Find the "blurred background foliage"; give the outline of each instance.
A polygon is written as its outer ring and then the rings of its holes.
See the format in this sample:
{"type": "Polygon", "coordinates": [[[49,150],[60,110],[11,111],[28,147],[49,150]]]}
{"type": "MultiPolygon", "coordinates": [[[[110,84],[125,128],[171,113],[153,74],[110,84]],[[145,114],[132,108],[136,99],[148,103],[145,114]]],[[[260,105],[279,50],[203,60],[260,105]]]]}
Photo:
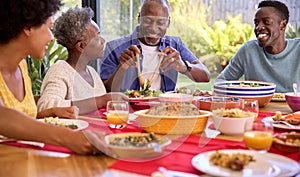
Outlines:
{"type": "Polygon", "coordinates": [[[242,23],[241,14],[234,17],[228,14],[228,21],[220,20],[216,21],[210,26],[208,25],[206,13],[207,7],[201,1],[179,0],[170,0],[171,10],[171,25],[167,34],[180,36],[185,43],[190,49],[208,68],[212,75],[216,75],[225,67],[227,63],[241,45],[253,37],[253,28],[250,24],[242,23]]]}
{"type": "MultiPolygon", "coordinates": [[[[171,24],[167,32],[168,35],[180,36],[189,49],[205,64],[211,73],[212,82],[215,76],[219,74],[241,45],[247,41],[255,38],[253,31],[253,26],[242,22],[242,15],[231,16],[228,12],[226,20],[219,20],[212,23],[207,22],[210,17],[206,15],[212,10],[199,0],[169,0],[171,8],[171,24]]],[[[112,0],[106,1],[100,0],[100,9],[101,17],[100,23],[101,33],[107,41],[125,35],[130,34],[136,25],[138,25],[137,18],[140,7],[141,0],[131,0],[132,4],[127,0],[112,0]]],[[[67,51],[61,46],[57,44],[54,40],[50,45],[44,59],[40,61],[34,59],[29,56],[26,59],[28,63],[28,68],[32,81],[34,94],[39,94],[42,81],[49,67],[59,59],[66,59],[67,55],[67,51]]],[[[300,28],[289,25],[286,31],[286,37],[291,38],[300,37],[300,28]]],[[[62,10],[63,11],[70,7],[81,6],[81,0],[64,0],[65,5],[62,10]]],[[[179,74],[179,83],[186,84],[190,84],[190,80],[179,74]]],[[[209,90],[211,82],[205,86],[204,90],[209,90]]]]}
{"type": "Polygon", "coordinates": [[[39,95],[43,79],[46,73],[52,64],[53,64],[58,60],[63,60],[67,59],[68,52],[67,51],[64,47],[58,44],[57,44],[55,40],[53,40],[49,45],[44,57],[42,60],[38,60],[29,56],[25,57],[27,62],[29,75],[31,79],[32,83],[32,90],[34,95],[39,95]]]}

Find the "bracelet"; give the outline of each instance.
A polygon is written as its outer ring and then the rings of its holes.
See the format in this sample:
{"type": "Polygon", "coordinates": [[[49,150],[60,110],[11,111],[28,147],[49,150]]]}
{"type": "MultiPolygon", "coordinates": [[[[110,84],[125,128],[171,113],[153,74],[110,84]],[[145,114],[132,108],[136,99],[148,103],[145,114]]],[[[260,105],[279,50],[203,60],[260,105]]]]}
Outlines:
{"type": "Polygon", "coordinates": [[[186,65],[187,69],[185,72],[179,72],[182,74],[186,74],[192,70],[192,67],[187,64],[187,61],[183,60],[184,64],[186,65]]]}

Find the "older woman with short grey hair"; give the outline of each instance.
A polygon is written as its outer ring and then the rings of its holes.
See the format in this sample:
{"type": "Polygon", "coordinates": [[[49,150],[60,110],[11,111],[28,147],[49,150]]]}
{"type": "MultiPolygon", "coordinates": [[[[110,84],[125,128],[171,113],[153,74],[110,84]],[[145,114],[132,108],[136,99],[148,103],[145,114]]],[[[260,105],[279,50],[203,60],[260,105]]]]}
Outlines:
{"type": "Polygon", "coordinates": [[[67,48],[68,52],[68,57],[66,61],[60,60],[50,67],[43,81],[41,89],[41,97],[38,102],[38,109],[43,110],[52,107],[63,107],[73,105],[78,106],[80,114],[85,114],[106,106],[106,102],[113,99],[124,100],[129,99],[122,93],[106,93],[103,83],[95,69],[87,65],[91,61],[103,57],[104,40],[100,35],[100,30],[97,24],[92,19],[94,12],[89,8],[82,8],[76,7],[70,9],[64,13],[55,21],[54,28],[54,35],[57,40],[57,42],[67,48]]]}
{"type": "Polygon", "coordinates": [[[81,41],[85,41],[87,40],[89,35],[88,24],[91,23],[91,20],[94,15],[94,12],[89,8],[79,8],[77,7],[73,9],[70,9],[66,12],[59,18],[55,21],[53,32],[58,43],[64,46],[69,50],[70,50],[75,46],[77,42],[81,41]]]}

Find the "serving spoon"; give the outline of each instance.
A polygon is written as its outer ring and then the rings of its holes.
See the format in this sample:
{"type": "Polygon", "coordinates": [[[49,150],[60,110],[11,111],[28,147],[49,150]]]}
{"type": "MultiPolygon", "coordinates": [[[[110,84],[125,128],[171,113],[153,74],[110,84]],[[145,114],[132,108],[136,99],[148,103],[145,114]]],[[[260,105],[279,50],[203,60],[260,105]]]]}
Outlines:
{"type": "Polygon", "coordinates": [[[297,96],[298,94],[298,92],[297,83],[293,83],[293,87],[294,95],[297,96]]]}

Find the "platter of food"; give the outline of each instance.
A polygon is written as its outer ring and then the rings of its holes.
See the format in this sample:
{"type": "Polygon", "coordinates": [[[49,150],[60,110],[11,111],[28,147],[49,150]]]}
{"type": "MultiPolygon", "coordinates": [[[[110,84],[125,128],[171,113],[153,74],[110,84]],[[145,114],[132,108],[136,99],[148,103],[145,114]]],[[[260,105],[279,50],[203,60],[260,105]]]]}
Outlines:
{"type": "Polygon", "coordinates": [[[42,119],[38,119],[38,121],[39,121],[50,124],[58,126],[61,126],[75,130],[80,130],[84,129],[88,127],[89,123],[83,120],[73,119],[64,119],[56,117],[49,117],[42,119]]]}
{"type": "Polygon", "coordinates": [[[198,89],[189,89],[185,87],[181,87],[181,88],[174,89],[176,90],[171,92],[173,93],[177,93],[190,94],[194,96],[205,97],[209,97],[213,95],[211,91],[202,90],[198,89]]]}
{"type": "Polygon", "coordinates": [[[292,176],[296,174],[300,171],[300,165],[295,161],[286,157],[272,153],[268,153],[262,154],[255,151],[245,150],[229,149],[225,149],[227,150],[210,151],[199,154],[193,157],[192,161],[192,165],[197,169],[207,174],[215,176],[227,177],[232,176],[254,176],[258,177],[271,176],[292,176]]]}
{"type": "Polygon", "coordinates": [[[133,102],[150,101],[154,101],[158,100],[158,96],[162,93],[160,90],[151,90],[147,89],[149,90],[127,90],[123,93],[129,97],[129,102],[133,102]]]}
{"type": "Polygon", "coordinates": [[[300,152],[300,133],[297,133],[293,131],[291,132],[287,132],[275,134],[273,140],[273,146],[279,150],[280,151],[287,153],[295,153],[300,152]]]}
{"type": "Polygon", "coordinates": [[[285,97],[285,93],[274,93],[271,99],[271,101],[276,102],[285,102],[286,101],[285,97]]]}
{"type": "Polygon", "coordinates": [[[163,154],[163,149],[164,151],[165,147],[171,143],[171,140],[165,136],[158,135],[151,133],[117,133],[119,134],[114,134],[106,135],[105,137],[105,141],[109,148],[111,148],[116,154],[118,159],[119,158],[140,159],[144,159],[157,157],[163,154]]]}
{"type": "Polygon", "coordinates": [[[293,113],[281,116],[276,113],[276,115],[263,118],[262,121],[263,122],[267,122],[272,123],[274,128],[282,129],[286,130],[290,130],[299,131],[300,129],[300,112],[296,112],[294,113],[293,113]]]}

